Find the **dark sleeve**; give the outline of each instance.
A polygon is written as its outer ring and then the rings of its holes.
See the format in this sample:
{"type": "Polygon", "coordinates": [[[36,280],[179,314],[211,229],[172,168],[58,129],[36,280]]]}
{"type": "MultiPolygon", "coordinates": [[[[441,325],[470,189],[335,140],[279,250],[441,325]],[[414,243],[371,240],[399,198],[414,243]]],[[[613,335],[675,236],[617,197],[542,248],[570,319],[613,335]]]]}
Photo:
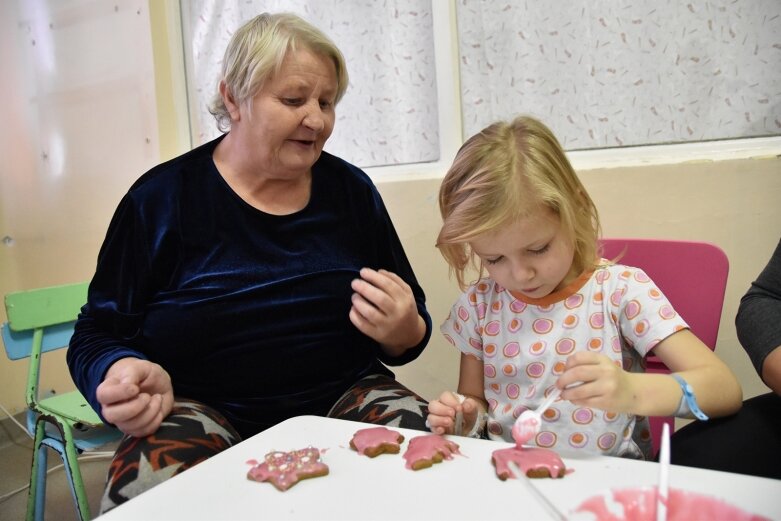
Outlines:
{"type": "Polygon", "coordinates": [[[419,315],[424,319],[426,329],[424,336],[418,345],[407,350],[401,355],[397,357],[389,356],[379,348],[378,358],[384,363],[390,366],[399,366],[415,360],[422,352],[429,341],[432,333],[432,321],[425,304],[425,295],[416,278],[390,217],[378,192],[374,187],[373,197],[379,222],[377,228],[377,238],[380,245],[379,249],[381,258],[379,267],[395,273],[405,281],[411,288],[414,294],[419,315]]]}
{"type": "Polygon", "coordinates": [[[761,377],[762,371],[762,366],[767,355],[781,344],[781,240],[778,245],[768,264],[753,283],[741,300],[736,319],[736,328],[739,340],[751,359],[754,366],[761,377]]]}
{"type": "Polygon", "coordinates": [[[126,195],[120,203],[113,217],[98,257],[96,271],[89,287],[87,304],[81,309],[67,353],[67,361],[71,375],[77,387],[97,412],[101,414],[101,408],[95,394],[109,367],[119,359],[127,357],[147,358],[133,344],[139,333],[148,290],[149,259],[145,242],[140,230],[140,224],[130,196],[126,195]]]}

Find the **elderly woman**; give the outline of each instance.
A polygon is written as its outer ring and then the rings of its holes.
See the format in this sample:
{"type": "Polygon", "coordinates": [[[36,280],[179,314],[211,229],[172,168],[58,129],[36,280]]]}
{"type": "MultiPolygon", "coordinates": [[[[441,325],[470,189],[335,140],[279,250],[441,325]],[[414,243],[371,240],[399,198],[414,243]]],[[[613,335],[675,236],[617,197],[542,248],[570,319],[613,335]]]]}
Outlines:
{"type": "Polygon", "coordinates": [[[75,383],[103,418],[126,433],[112,464],[101,510],[105,511],[161,481],[274,424],[296,415],[315,414],[425,429],[426,402],[394,380],[386,366],[414,361],[429,340],[432,325],[421,290],[376,188],[362,170],[322,150],[334,127],[335,109],[349,82],[342,54],[324,34],[297,16],[262,14],[237,30],[226,50],[218,95],[211,109],[225,135],[146,172],[122,199],[109,227],[67,357],[75,383]]]}

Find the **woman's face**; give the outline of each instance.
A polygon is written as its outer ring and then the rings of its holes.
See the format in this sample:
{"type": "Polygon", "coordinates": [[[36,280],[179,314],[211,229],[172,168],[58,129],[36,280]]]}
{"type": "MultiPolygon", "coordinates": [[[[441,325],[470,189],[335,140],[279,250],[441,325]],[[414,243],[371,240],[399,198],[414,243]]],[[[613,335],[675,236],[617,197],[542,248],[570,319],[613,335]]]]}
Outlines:
{"type": "Polygon", "coordinates": [[[248,105],[237,107],[240,116],[233,115],[231,130],[242,142],[253,163],[266,175],[276,178],[289,178],[307,173],[318,158],[333,129],[335,114],[334,102],[337,90],[335,66],[330,59],[305,49],[288,52],[279,71],[265,81],[264,85],[248,105]]]}
{"type": "Polygon", "coordinates": [[[473,250],[479,257],[492,279],[508,290],[520,293],[529,298],[542,298],[566,286],[579,274],[571,272],[574,255],[574,247],[561,226],[559,216],[547,207],[539,207],[537,211],[526,217],[500,227],[496,230],[476,237],[470,244],[473,250]]]}

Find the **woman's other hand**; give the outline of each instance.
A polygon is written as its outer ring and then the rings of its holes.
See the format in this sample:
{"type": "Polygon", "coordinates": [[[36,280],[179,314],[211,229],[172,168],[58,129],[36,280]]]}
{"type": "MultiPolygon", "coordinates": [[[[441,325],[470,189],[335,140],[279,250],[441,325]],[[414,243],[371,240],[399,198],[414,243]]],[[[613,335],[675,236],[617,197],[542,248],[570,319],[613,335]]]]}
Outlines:
{"type": "Polygon", "coordinates": [[[97,399],[102,405],[102,414],[105,419],[127,435],[141,437],[154,433],[171,410],[173,405],[173,390],[169,375],[161,366],[152,362],[131,357],[118,360],[109,368],[103,381],[96,390],[97,399]]]}
{"type": "Polygon", "coordinates": [[[364,267],[360,272],[361,278],[353,280],[351,287],[354,292],[352,296],[352,305],[349,315],[351,322],[363,333],[378,342],[389,355],[396,356],[419,343],[425,334],[425,323],[419,314],[413,292],[408,284],[397,275],[383,269],[377,271],[364,267]]]}

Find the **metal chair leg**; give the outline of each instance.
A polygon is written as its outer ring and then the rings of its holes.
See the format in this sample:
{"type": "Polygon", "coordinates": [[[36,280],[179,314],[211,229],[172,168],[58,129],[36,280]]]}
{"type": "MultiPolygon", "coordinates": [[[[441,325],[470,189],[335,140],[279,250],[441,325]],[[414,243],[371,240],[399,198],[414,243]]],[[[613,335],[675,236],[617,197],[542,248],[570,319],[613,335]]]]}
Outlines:
{"type": "Polygon", "coordinates": [[[36,422],[31,468],[30,487],[29,486],[26,519],[28,521],[43,521],[45,503],[48,447],[42,444],[45,433],[45,423],[41,421],[36,422]]]}
{"type": "Polygon", "coordinates": [[[91,514],[88,500],[78,460],[78,451],[75,446],[72,433],[69,429],[64,429],[63,436],[63,448],[64,452],[62,455],[66,473],[76,507],[78,516],[81,521],[89,521],[91,518],[91,514]]]}

